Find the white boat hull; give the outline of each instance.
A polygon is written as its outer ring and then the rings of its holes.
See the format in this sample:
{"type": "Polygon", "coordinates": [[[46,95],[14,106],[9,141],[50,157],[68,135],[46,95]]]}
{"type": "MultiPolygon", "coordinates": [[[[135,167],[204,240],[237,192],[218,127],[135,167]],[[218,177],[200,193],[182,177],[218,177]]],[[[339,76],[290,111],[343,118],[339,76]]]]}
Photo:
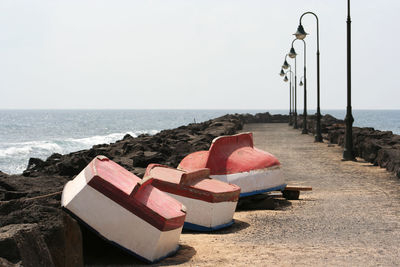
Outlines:
{"type": "Polygon", "coordinates": [[[186,215],[184,227],[186,229],[201,231],[211,231],[221,229],[229,226],[233,224],[233,218],[235,210],[237,205],[237,201],[229,201],[212,203],[196,199],[189,198],[169,193],[168,194],[183,204],[186,208],[186,215]]]}
{"type": "Polygon", "coordinates": [[[274,191],[279,191],[283,190],[287,186],[284,182],[284,177],[280,168],[276,166],[275,167],[238,173],[233,174],[219,175],[210,175],[211,178],[219,180],[225,182],[233,184],[238,185],[241,189],[240,197],[248,196],[265,192],[274,191]]]}
{"type": "Polygon", "coordinates": [[[62,206],[94,230],[104,238],[111,242],[115,243],[135,255],[149,262],[157,261],[175,252],[178,248],[179,239],[182,227],[168,231],[161,231],[105,196],[87,184],[87,178],[82,171],[74,180],[67,183],[64,189],[62,197],[62,206]]]}

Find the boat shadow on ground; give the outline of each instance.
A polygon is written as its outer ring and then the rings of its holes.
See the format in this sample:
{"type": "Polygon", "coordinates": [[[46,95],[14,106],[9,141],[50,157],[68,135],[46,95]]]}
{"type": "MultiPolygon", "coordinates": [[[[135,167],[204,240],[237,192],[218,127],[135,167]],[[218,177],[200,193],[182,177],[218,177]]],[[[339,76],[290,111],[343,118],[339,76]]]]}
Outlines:
{"type": "MultiPolygon", "coordinates": [[[[166,258],[159,262],[155,264],[151,265],[152,266],[174,266],[185,263],[185,262],[189,261],[192,257],[196,255],[197,251],[192,247],[187,245],[180,245],[180,247],[176,254],[166,258]]],[[[150,265],[145,265],[148,266],[150,265]]]]}
{"type": "Polygon", "coordinates": [[[258,194],[260,195],[256,195],[239,199],[238,206],[237,204],[236,212],[241,212],[255,210],[282,210],[292,205],[292,203],[284,198],[280,198],[272,197],[266,194],[258,194]]]}
{"type": "Polygon", "coordinates": [[[189,230],[185,230],[185,228],[182,232],[182,234],[191,234],[198,235],[196,234],[203,235],[221,235],[235,233],[247,228],[247,227],[251,226],[248,223],[240,220],[235,219],[233,224],[231,226],[217,230],[208,232],[195,231],[189,230]]]}
{"type": "Polygon", "coordinates": [[[186,245],[180,245],[178,251],[173,255],[153,264],[150,264],[140,260],[132,255],[104,240],[89,230],[85,229],[82,233],[83,237],[83,242],[84,266],[100,267],[101,266],[173,266],[185,263],[191,259],[197,252],[193,247],[186,245]]]}

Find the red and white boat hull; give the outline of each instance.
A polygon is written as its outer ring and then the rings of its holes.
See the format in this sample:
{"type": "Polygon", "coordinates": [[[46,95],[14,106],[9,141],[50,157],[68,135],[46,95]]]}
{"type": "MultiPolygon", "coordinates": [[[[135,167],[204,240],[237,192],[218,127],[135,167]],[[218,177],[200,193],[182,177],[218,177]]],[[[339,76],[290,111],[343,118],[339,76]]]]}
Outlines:
{"type": "Polygon", "coordinates": [[[168,194],[186,206],[186,213],[187,211],[184,227],[186,229],[200,231],[212,231],[224,228],[229,226],[233,224],[233,218],[235,210],[237,205],[237,201],[229,201],[223,202],[213,203],[191,198],[189,198],[169,193],[168,194]]]}
{"type": "Polygon", "coordinates": [[[187,155],[180,163],[178,168],[187,171],[192,171],[201,168],[206,168],[210,169],[210,177],[221,181],[239,186],[241,189],[240,197],[248,196],[270,191],[279,191],[285,188],[284,178],[280,167],[281,167],[279,160],[273,155],[265,151],[255,148],[253,142],[253,137],[251,133],[242,133],[237,135],[227,136],[221,136],[214,139],[208,151],[200,151],[187,155]]]}
{"type": "Polygon", "coordinates": [[[155,164],[150,164],[147,168],[144,178],[144,180],[151,178],[154,180],[152,185],[171,196],[186,206],[186,215],[184,229],[200,231],[211,231],[220,229],[229,226],[233,223],[233,217],[237,204],[240,192],[240,188],[238,186],[225,183],[214,179],[210,179],[210,169],[199,169],[192,172],[187,172],[161,165],[155,164]]]}
{"type": "MultiPolygon", "coordinates": [[[[156,223],[150,223],[131,211],[118,201],[112,199],[90,185],[94,176],[85,169],[73,180],[68,182],[64,188],[61,201],[62,207],[75,216],[90,228],[107,240],[121,247],[139,258],[148,262],[152,262],[157,261],[177,251],[179,240],[183,225],[183,220],[179,227],[168,227],[164,229],[156,223]]],[[[171,199],[168,195],[158,192],[163,194],[166,198],[171,199]]]]}
{"type": "Polygon", "coordinates": [[[211,178],[219,180],[228,183],[234,184],[240,187],[241,189],[240,197],[248,196],[261,193],[272,191],[279,191],[283,190],[286,186],[284,181],[284,177],[282,171],[278,165],[274,167],[249,171],[247,172],[243,172],[231,174],[217,175],[210,175],[211,178]]]}

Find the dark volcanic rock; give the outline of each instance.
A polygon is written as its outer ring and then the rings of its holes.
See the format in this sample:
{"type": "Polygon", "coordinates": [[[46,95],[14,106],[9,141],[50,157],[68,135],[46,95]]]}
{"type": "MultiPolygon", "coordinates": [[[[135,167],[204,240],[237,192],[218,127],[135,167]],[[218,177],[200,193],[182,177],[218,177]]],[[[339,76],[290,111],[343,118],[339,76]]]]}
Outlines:
{"type": "Polygon", "coordinates": [[[35,224],[12,224],[0,228],[0,257],[4,258],[11,262],[15,263],[19,261],[21,257],[19,251],[16,241],[14,238],[16,234],[17,234],[21,231],[27,230],[38,226],[35,224]]]}
{"type": "Polygon", "coordinates": [[[22,265],[18,263],[19,264],[14,264],[9,261],[5,259],[0,257],[0,266],[3,267],[18,267],[22,266],[22,265]]]}
{"type": "Polygon", "coordinates": [[[55,266],[51,255],[48,247],[41,234],[37,227],[31,227],[33,228],[24,229],[20,231],[14,235],[14,239],[17,245],[23,266],[30,267],[34,267],[38,266],[49,267],[55,266]]]}
{"type": "MultiPolygon", "coordinates": [[[[22,266],[83,266],[83,261],[82,244],[80,228],[77,222],[67,215],[52,209],[46,209],[42,212],[58,214],[57,218],[53,216],[54,220],[50,225],[44,225],[43,222],[49,223],[49,216],[44,216],[40,223],[16,224],[9,224],[0,228],[0,257],[5,259],[10,262],[15,263],[22,261],[22,266]]],[[[11,208],[14,205],[9,202],[11,208]]],[[[33,211],[33,218],[35,212],[33,211]]]]}
{"type": "Polygon", "coordinates": [[[378,151],[378,154],[375,161],[378,165],[385,168],[390,171],[395,172],[398,178],[399,177],[400,179],[400,150],[398,147],[397,149],[391,148],[385,148],[378,151]]]}
{"type": "Polygon", "coordinates": [[[43,165],[44,161],[38,158],[30,158],[28,164],[27,170],[37,167],[39,167],[43,165]]]}
{"type": "Polygon", "coordinates": [[[271,114],[267,112],[265,113],[259,113],[254,115],[248,114],[235,114],[244,124],[253,123],[288,123],[289,121],[289,116],[287,115],[275,114],[277,115],[271,115],[271,114]]]}
{"type": "MultiPolygon", "coordinates": [[[[35,231],[29,233],[30,237],[26,235],[26,239],[19,239],[22,250],[29,254],[19,253],[19,260],[23,261],[23,256],[30,261],[35,262],[33,256],[37,251],[41,251],[46,248],[39,248],[36,246],[43,246],[43,242],[36,243],[30,242],[31,238],[41,238],[46,244],[48,251],[52,256],[51,261],[57,266],[65,266],[58,263],[59,259],[63,259],[57,251],[63,248],[59,245],[65,243],[65,238],[62,234],[65,228],[63,221],[62,211],[60,205],[61,190],[69,178],[61,176],[45,176],[29,177],[14,175],[4,177],[0,177],[0,182],[1,188],[7,192],[1,196],[0,203],[0,228],[11,225],[30,224],[36,225],[35,231]],[[10,193],[13,193],[13,198],[8,197],[10,193]],[[25,192],[22,194],[18,194],[14,192],[25,192]],[[45,195],[58,192],[58,194],[45,195]],[[32,248],[27,247],[30,243],[32,248]],[[36,198],[40,196],[46,197],[36,198]],[[31,249],[32,252],[27,251],[31,249]]],[[[7,250],[0,249],[0,257],[12,262],[16,261],[1,253],[7,253],[7,250]]],[[[13,236],[13,240],[16,240],[13,236]]]]}
{"type": "Polygon", "coordinates": [[[37,224],[12,224],[0,228],[0,257],[4,258],[9,261],[15,263],[22,260],[23,266],[54,266],[50,253],[44,240],[38,229],[37,224]]]}
{"type": "MultiPolygon", "coordinates": [[[[360,157],[369,162],[387,169],[389,171],[394,172],[400,179],[400,136],[394,134],[390,131],[380,131],[370,127],[366,127],[362,128],[358,127],[353,127],[353,149],[355,156],[360,157]]],[[[333,144],[344,146],[345,138],[345,126],[344,121],[336,119],[330,115],[326,115],[321,118],[321,130],[323,134],[323,137],[333,144]]],[[[310,133],[315,133],[315,116],[313,115],[307,117],[307,127],[310,133]]],[[[298,118],[299,129],[302,129],[303,118],[300,114],[298,118]]]]}
{"type": "MultiPolygon", "coordinates": [[[[344,128],[344,121],[342,120],[337,119],[334,117],[328,114],[321,116],[321,133],[329,133],[331,129],[332,126],[340,127],[343,126],[344,128]]],[[[307,128],[310,133],[315,133],[316,123],[316,115],[308,115],[307,118],[307,128]]],[[[303,128],[303,116],[304,115],[301,114],[297,115],[298,128],[301,129],[303,128]]]]}

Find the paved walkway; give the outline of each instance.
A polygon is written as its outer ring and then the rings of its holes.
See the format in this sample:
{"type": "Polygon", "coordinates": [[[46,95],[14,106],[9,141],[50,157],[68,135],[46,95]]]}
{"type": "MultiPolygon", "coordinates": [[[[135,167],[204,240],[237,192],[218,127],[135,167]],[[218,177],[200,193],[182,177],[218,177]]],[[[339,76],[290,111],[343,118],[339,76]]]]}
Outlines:
{"type": "Polygon", "coordinates": [[[283,256],[282,263],[290,264],[295,263],[303,265],[309,264],[322,265],[362,265],[366,266],[375,265],[400,265],[400,181],[392,174],[383,169],[362,161],[354,162],[341,162],[342,148],[337,146],[329,147],[326,143],[322,144],[313,142],[313,137],[309,135],[301,135],[300,131],[291,129],[287,124],[254,124],[246,126],[245,131],[250,131],[254,133],[255,145],[276,155],[281,161],[288,183],[309,185],[313,186],[313,192],[303,196],[303,200],[298,202],[292,201],[293,205],[289,209],[275,212],[273,217],[268,213],[260,220],[259,227],[262,223],[266,229],[263,243],[268,246],[278,248],[276,255],[283,256]],[[285,250],[290,251],[289,256],[285,256],[285,250]]]}
{"type": "Polygon", "coordinates": [[[286,178],[290,184],[313,186],[313,191],[302,194],[299,201],[276,200],[277,209],[273,210],[258,209],[235,212],[236,224],[230,229],[210,234],[183,233],[181,237],[182,248],[176,256],[164,260],[159,265],[216,266],[220,265],[229,266],[270,266],[274,265],[283,266],[341,266],[398,266],[400,262],[400,181],[392,174],[383,169],[362,161],[354,162],[341,162],[342,148],[324,143],[314,143],[312,135],[301,135],[300,131],[292,129],[286,124],[252,124],[246,125],[243,131],[253,131],[256,146],[277,156],[281,161],[286,178]]]}

